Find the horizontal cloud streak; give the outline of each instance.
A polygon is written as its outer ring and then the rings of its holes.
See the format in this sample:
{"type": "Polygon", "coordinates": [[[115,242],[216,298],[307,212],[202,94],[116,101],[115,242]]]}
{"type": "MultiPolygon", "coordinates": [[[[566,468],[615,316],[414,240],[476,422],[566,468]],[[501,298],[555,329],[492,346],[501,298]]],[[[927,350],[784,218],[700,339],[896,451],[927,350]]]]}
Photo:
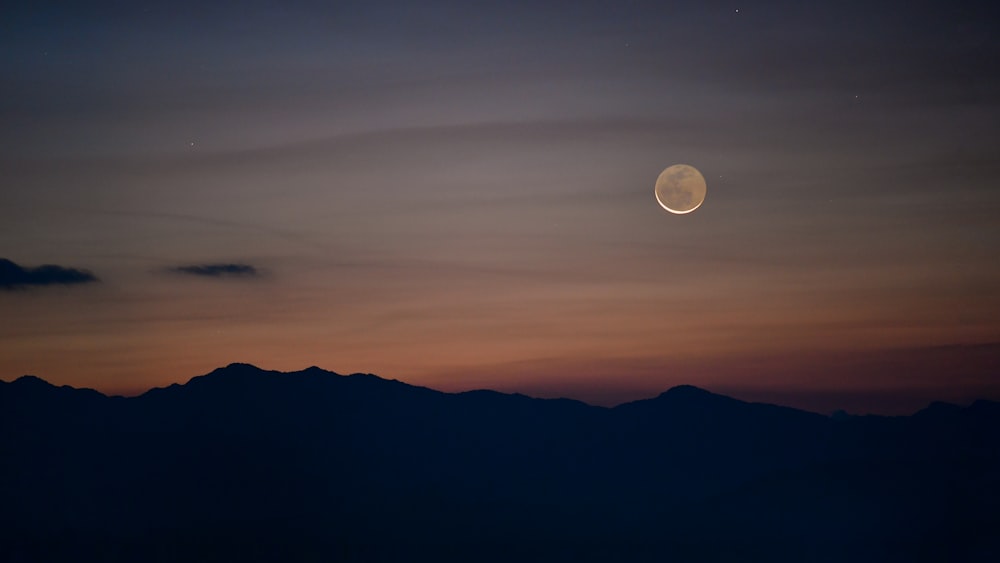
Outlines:
{"type": "Polygon", "coordinates": [[[13,290],[36,286],[63,285],[70,285],[88,283],[98,281],[97,277],[87,270],[68,268],[56,265],[44,265],[32,268],[21,266],[12,261],[0,257],[0,290],[13,290]]]}
{"type": "Polygon", "coordinates": [[[197,276],[218,278],[225,277],[255,277],[259,275],[259,271],[253,266],[245,264],[233,263],[226,264],[210,264],[188,265],[171,268],[172,272],[197,276]]]}

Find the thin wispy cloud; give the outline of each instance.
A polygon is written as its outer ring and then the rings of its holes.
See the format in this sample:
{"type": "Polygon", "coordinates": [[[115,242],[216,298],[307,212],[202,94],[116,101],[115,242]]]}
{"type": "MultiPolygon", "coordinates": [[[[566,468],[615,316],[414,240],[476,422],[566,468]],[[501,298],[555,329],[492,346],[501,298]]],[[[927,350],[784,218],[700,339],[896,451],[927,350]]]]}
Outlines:
{"type": "Polygon", "coordinates": [[[245,278],[256,277],[260,275],[259,269],[251,265],[238,263],[220,263],[218,264],[202,264],[178,266],[170,269],[171,272],[201,277],[218,278],[245,278]]]}

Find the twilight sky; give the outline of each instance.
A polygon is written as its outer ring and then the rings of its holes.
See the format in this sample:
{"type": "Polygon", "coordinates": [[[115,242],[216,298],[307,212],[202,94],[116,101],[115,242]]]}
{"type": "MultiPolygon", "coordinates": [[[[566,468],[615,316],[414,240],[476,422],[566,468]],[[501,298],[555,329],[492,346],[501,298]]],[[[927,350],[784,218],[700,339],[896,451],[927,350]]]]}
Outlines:
{"type": "Polygon", "coordinates": [[[444,390],[488,388],[612,404],[650,396],[682,382],[737,396],[825,411],[908,413],[935,399],[1000,398],[1000,53],[994,2],[468,2],[25,2],[0,17],[0,237],[0,313],[0,379],[36,374],[53,382],[126,394],[181,381],[237,360],[283,371],[317,365],[343,373],[362,371],[444,390]],[[670,215],[652,197],[659,171],[674,163],[694,164],[709,182],[706,204],[690,215],[670,215]]]}

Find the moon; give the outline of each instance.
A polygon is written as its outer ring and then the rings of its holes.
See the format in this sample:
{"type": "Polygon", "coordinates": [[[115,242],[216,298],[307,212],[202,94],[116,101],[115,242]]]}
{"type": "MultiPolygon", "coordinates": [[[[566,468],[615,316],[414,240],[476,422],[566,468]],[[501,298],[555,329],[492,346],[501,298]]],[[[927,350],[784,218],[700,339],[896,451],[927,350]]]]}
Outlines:
{"type": "Polygon", "coordinates": [[[684,164],[677,164],[664,169],[657,179],[654,192],[658,202],[666,211],[676,214],[688,214],[700,207],[705,199],[707,188],[705,179],[699,171],[692,166],[684,164]]]}

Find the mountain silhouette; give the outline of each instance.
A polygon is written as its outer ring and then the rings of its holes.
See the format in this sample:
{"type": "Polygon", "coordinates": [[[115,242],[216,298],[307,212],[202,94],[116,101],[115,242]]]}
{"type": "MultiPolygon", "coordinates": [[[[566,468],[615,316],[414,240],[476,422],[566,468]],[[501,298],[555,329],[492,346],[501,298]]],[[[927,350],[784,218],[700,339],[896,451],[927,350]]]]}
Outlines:
{"type": "Polygon", "coordinates": [[[909,417],[822,415],[779,406],[741,401],[690,386],[675,387],[656,397],[605,409],[566,399],[539,399],[490,391],[445,393],[367,374],[340,375],[314,367],[286,374],[243,364],[233,365],[132,398],[106,396],[93,390],[57,387],[30,375],[0,385],[0,561],[554,561],[998,561],[1000,549],[1000,404],[983,400],[966,407],[936,403],[909,417]]]}

